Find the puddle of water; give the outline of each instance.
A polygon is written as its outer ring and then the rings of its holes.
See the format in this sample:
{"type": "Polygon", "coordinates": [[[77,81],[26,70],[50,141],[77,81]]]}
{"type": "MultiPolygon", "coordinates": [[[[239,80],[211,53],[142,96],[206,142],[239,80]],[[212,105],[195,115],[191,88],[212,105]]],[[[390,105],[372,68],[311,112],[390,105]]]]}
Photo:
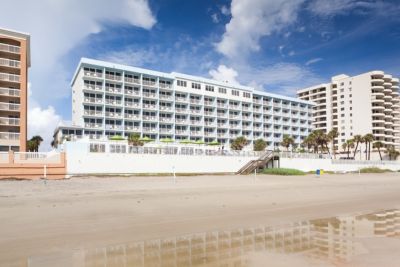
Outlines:
{"type": "Polygon", "coordinates": [[[254,267],[262,266],[371,266],[397,264],[393,257],[396,251],[400,251],[400,210],[394,209],[365,214],[318,219],[277,226],[265,226],[198,233],[167,238],[110,246],[101,248],[80,250],[56,255],[32,257],[16,266],[42,267],[49,266],[97,267],[102,266],[106,267],[137,266],[143,267],[216,266],[254,267]],[[381,260],[387,260],[383,265],[381,260]]]}

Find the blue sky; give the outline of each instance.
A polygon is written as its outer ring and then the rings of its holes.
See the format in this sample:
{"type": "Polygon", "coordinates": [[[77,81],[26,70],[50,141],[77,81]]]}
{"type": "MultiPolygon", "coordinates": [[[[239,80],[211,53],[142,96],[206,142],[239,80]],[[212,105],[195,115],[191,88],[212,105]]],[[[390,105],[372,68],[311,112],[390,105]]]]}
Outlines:
{"type": "Polygon", "coordinates": [[[168,0],[121,0],[117,1],[97,0],[61,0],[51,3],[43,1],[14,0],[7,4],[6,9],[22,7],[25,19],[18,20],[10,14],[0,16],[0,26],[30,33],[32,37],[32,67],[30,71],[30,134],[41,134],[47,137],[57,123],[71,120],[71,92],[69,82],[81,57],[88,57],[168,72],[175,71],[249,85],[262,90],[293,96],[296,89],[328,81],[331,76],[343,73],[353,75],[372,70],[380,69],[400,77],[400,16],[399,1],[341,0],[168,0]]]}

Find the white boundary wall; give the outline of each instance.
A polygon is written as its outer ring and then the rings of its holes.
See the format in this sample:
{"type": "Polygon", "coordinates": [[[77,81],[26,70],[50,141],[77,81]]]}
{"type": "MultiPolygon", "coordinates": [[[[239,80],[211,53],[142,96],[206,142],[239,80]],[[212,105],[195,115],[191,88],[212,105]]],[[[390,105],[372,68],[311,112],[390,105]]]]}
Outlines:
{"type": "Polygon", "coordinates": [[[157,173],[226,173],[232,173],[236,172],[248,162],[257,158],[249,156],[236,156],[178,155],[147,154],[111,153],[107,152],[103,153],[92,153],[88,152],[88,144],[76,142],[66,142],[67,172],[68,175],[88,174],[114,174],[157,173]]]}
{"type": "Polygon", "coordinates": [[[398,161],[389,162],[385,161],[384,162],[374,161],[365,161],[361,162],[353,161],[345,161],[335,162],[335,160],[327,159],[320,159],[298,158],[280,158],[280,168],[292,168],[297,169],[308,172],[309,171],[314,171],[318,169],[322,169],[327,171],[342,172],[346,172],[357,171],[362,168],[373,167],[377,167],[383,169],[389,169],[393,171],[397,171],[400,170],[400,165],[398,161]]]}

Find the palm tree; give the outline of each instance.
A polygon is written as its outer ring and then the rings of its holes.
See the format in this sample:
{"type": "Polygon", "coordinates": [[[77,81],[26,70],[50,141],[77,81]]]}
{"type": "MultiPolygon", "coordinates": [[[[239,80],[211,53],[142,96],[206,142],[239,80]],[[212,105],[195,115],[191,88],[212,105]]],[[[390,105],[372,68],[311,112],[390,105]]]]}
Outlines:
{"type": "Polygon", "coordinates": [[[334,158],[336,158],[336,154],[335,143],[336,138],[340,135],[339,134],[337,130],[337,128],[335,128],[331,129],[328,133],[328,137],[329,139],[332,143],[332,149],[334,156],[334,158]]]}
{"type": "Polygon", "coordinates": [[[136,133],[133,133],[129,135],[128,140],[129,145],[136,146],[143,146],[144,144],[144,142],[140,140],[140,134],[136,133]]]}
{"type": "Polygon", "coordinates": [[[295,143],[293,137],[292,137],[288,135],[284,135],[282,140],[281,145],[285,147],[287,151],[289,151],[289,147],[295,143]]]}
{"type": "Polygon", "coordinates": [[[349,151],[347,149],[347,144],[345,141],[342,145],[342,148],[345,153],[347,153],[348,158],[349,156],[349,151]]]}
{"type": "Polygon", "coordinates": [[[232,141],[231,145],[231,149],[236,150],[242,150],[248,143],[247,139],[245,137],[241,136],[242,137],[238,137],[232,141]]]}
{"type": "Polygon", "coordinates": [[[371,142],[373,142],[375,138],[374,138],[373,134],[369,133],[370,134],[366,134],[363,138],[366,145],[367,159],[370,160],[371,148],[371,142]]]}
{"type": "Polygon", "coordinates": [[[313,141],[310,135],[309,135],[303,139],[302,144],[303,147],[307,147],[307,151],[310,152],[310,147],[313,146],[313,141]]]}
{"type": "Polygon", "coordinates": [[[381,141],[376,141],[373,145],[373,147],[378,149],[379,157],[380,155],[380,160],[382,160],[382,157],[380,149],[385,146],[384,145],[381,141]]]}
{"type": "Polygon", "coordinates": [[[27,146],[29,151],[38,152],[39,148],[40,145],[43,141],[42,137],[38,135],[34,135],[27,143],[27,146]]]}
{"type": "Polygon", "coordinates": [[[389,158],[389,160],[396,160],[400,154],[400,152],[395,149],[394,146],[390,146],[386,149],[385,153],[388,154],[389,158]]]}
{"type": "Polygon", "coordinates": [[[354,140],[352,139],[350,139],[346,141],[348,152],[347,151],[348,155],[348,158],[351,158],[349,157],[350,151],[350,149],[354,148],[354,140]]]}
{"type": "Polygon", "coordinates": [[[353,156],[353,158],[355,158],[359,143],[362,142],[363,139],[361,135],[354,135],[353,140],[354,138],[354,141],[356,144],[353,156]]]}
{"type": "Polygon", "coordinates": [[[256,151],[264,151],[267,145],[266,141],[260,138],[260,139],[255,140],[253,146],[253,150],[256,151]]]}

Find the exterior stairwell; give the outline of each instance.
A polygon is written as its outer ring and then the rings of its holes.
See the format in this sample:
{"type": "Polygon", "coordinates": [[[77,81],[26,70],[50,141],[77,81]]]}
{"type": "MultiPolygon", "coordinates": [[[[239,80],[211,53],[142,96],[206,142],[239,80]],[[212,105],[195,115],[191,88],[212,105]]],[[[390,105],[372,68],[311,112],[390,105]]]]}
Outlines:
{"type": "Polygon", "coordinates": [[[276,154],[272,151],[267,151],[261,155],[258,159],[249,161],[246,165],[243,166],[240,170],[236,172],[236,174],[243,175],[249,174],[260,168],[265,168],[270,160],[280,159],[279,158],[279,156],[275,155],[276,154]]]}

